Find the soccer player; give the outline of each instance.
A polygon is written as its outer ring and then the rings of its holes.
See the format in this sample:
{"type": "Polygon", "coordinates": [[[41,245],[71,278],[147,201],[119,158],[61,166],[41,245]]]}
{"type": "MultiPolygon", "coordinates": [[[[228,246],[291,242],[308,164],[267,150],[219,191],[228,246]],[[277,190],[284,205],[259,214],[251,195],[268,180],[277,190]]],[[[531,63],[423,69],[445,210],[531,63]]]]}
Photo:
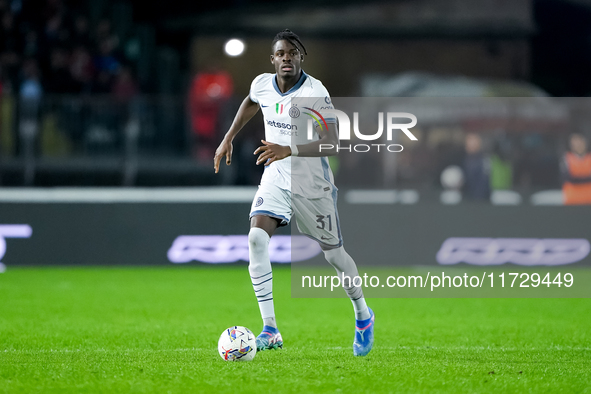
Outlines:
{"type": "Polygon", "coordinates": [[[227,165],[231,165],[232,141],[245,124],[261,109],[264,117],[265,139],[253,154],[259,154],[256,163],[266,165],[260,185],[253,201],[250,214],[249,249],[249,270],[264,325],[262,332],[256,339],[258,350],[275,349],[284,345],[276,323],[272,291],[272,271],[268,249],[270,238],[278,226],[287,225],[295,213],[297,225],[302,233],[318,241],[326,259],[336,270],[339,277],[345,278],[343,286],[353,304],[356,322],[353,350],[355,356],[366,356],[373,347],[374,313],[366,304],[361,288],[353,286],[343,275],[352,278],[358,275],[356,264],[344,248],[340,230],[336,205],[337,192],[326,155],[336,155],[338,142],[335,118],[327,117],[315,125],[316,134],[313,141],[304,140],[307,118],[304,114],[317,115],[320,109],[333,108],[328,92],[320,81],[305,73],[301,67],[307,52],[299,37],[287,29],[276,35],[272,42],[272,52],[270,59],[275,69],[275,74],[266,73],[258,76],[252,82],[249,95],[244,99],[231,126],[216,151],[214,159],[214,171],[218,173],[221,160],[225,155],[227,165]],[[336,147],[328,150],[323,148],[329,145],[336,147]]]}

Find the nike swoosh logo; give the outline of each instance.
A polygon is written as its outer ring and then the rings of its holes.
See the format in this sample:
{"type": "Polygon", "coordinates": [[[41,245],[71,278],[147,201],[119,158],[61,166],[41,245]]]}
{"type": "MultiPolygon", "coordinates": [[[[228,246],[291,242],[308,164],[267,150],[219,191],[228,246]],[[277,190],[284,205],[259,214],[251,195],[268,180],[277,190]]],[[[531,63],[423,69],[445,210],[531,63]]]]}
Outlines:
{"type": "Polygon", "coordinates": [[[321,239],[324,240],[328,240],[333,237],[329,237],[321,236],[321,239]]]}
{"type": "Polygon", "coordinates": [[[265,108],[269,106],[262,105],[261,103],[261,107],[264,108],[265,108]]]}

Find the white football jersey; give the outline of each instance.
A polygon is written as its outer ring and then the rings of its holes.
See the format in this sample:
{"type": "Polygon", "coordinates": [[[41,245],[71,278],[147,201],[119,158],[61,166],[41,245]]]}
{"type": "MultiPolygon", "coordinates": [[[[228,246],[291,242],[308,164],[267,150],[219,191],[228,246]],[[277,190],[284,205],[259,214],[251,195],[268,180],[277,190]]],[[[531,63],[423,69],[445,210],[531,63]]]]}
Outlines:
{"type": "MultiPolygon", "coordinates": [[[[333,109],[331,99],[327,90],[320,81],[302,71],[302,75],[296,84],[287,92],[283,93],[279,90],[276,80],[276,74],[265,73],[258,76],[252,81],[250,92],[250,99],[259,104],[263,114],[265,130],[265,140],[280,145],[289,146],[306,144],[319,139],[318,135],[313,126],[312,138],[308,140],[308,119],[318,120],[326,127],[326,123],[336,123],[336,118],[327,116],[320,117],[318,111],[325,109],[333,109]]],[[[333,175],[328,163],[327,157],[290,157],[276,161],[265,167],[261,182],[261,186],[268,182],[299,195],[310,198],[316,198],[329,194],[335,189],[333,175]]]]}

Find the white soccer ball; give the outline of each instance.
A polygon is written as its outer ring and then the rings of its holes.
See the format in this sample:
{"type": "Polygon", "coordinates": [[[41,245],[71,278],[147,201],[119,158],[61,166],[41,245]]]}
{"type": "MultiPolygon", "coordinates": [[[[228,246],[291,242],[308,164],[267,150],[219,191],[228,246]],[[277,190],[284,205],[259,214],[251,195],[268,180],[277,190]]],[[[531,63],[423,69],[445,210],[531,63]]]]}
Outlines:
{"type": "Polygon", "coordinates": [[[227,361],[250,361],[256,356],[256,339],[254,334],[248,328],[241,326],[234,326],[225,330],[221,335],[218,342],[218,350],[221,357],[227,361]]]}

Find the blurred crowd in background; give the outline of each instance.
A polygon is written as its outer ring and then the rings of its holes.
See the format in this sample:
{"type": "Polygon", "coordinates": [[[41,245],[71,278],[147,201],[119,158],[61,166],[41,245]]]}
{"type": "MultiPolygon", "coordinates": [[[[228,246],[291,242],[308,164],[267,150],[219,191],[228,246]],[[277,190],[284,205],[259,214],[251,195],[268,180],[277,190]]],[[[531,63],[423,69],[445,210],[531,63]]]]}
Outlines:
{"type": "Polygon", "coordinates": [[[136,56],[133,42],[123,42],[113,33],[110,19],[101,19],[95,26],[91,26],[87,11],[72,4],[66,5],[63,0],[30,1],[24,0],[0,0],[1,25],[0,36],[1,87],[4,94],[12,93],[24,98],[40,99],[43,94],[110,94],[117,100],[128,100],[140,92],[139,87],[134,77],[133,63],[136,56]]]}
{"type": "MultiPolygon", "coordinates": [[[[137,10],[138,2],[39,0],[0,0],[0,184],[8,186],[99,185],[169,185],[258,184],[262,169],[254,165],[252,154],[262,136],[263,126],[254,119],[236,141],[234,168],[222,168],[222,176],[214,177],[211,170],[214,150],[229,126],[244,95],[244,74],[249,79],[270,69],[246,69],[237,84],[236,73],[214,59],[207,65],[190,66],[192,53],[207,53],[205,46],[157,49],[155,36],[162,25],[147,29],[131,17],[137,10]]],[[[575,164],[564,155],[569,151],[586,158],[586,149],[580,149],[590,131],[577,127],[515,133],[497,128],[476,131],[459,123],[454,127],[431,127],[424,129],[417,143],[405,145],[405,152],[397,155],[343,155],[330,159],[341,187],[413,188],[420,190],[442,190],[441,176],[445,169],[454,166],[462,170],[462,187],[469,198],[486,199],[492,190],[530,191],[560,188],[572,175],[568,166],[578,165],[581,172],[586,164],[575,164]],[[373,168],[370,174],[354,175],[358,168],[373,168]],[[571,134],[579,135],[579,142],[572,142],[571,134]]],[[[400,73],[387,76],[389,83],[379,80],[372,86],[363,70],[357,70],[359,77],[349,89],[363,95],[437,95],[437,89],[427,90],[437,73],[399,77],[400,73]],[[410,79],[421,91],[396,90],[396,86],[408,87],[410,79]],[[384,93],[384,85],[394,89],[384,93]]],[[[465,79],[456,84],[440,85],[441,92],[452,89],[476,92],[483,86],[477,78],[470,85],[465,79]]],[[[531,83],[527,89],[513,87],[512,94],[549,95],[531,83]]],[[[509,85],[483,90],[479,95],[503,95],[509,85]]],[[[494,58],[504,47],[485,43],[486,53],[494,58]]],[[[524,77],[524,61],[515,77],[524,77]]]]}

